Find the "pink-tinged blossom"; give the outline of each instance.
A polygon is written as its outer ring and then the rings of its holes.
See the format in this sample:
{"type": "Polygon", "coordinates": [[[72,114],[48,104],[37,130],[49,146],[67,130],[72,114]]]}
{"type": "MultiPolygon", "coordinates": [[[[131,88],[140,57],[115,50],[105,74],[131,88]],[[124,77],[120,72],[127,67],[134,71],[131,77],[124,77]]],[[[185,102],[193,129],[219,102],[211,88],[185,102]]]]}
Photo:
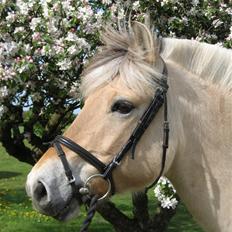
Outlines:
{"type": "Polygon", "coordinates": [[[83,23],[85,23],[89,20],[90,20],[93,15],[93,9],[92,11],[91,6],[87,5],[84,7],[80,7],[78,10],[77,17],[82,20],[83,20],[83,23]]]}
{"type": "Polygon", "coordinates": [[[8,66],[3,67],[0,63],[0,80],[4,80],[5,81],[10,80],[14,78],[16,74],[15,69],[11,68],[13,67],[6,67],[8,66]]]}
{"type": "Polygon", "coordinates": [[[8,57],[11,56],[15,56],[15,54],[16,54],[18,50],[18,46],[16,42],[12,41],[8,42],[2,43],[0,43],[0,47],[1,55],[8,56],[8,57]]]}
{"type": "Polygon", "coordinates": [[[39,41],[41,38],[41,33],[39,32],[34,32],[32,35],[32,39],[35,41],[39,41]]]}

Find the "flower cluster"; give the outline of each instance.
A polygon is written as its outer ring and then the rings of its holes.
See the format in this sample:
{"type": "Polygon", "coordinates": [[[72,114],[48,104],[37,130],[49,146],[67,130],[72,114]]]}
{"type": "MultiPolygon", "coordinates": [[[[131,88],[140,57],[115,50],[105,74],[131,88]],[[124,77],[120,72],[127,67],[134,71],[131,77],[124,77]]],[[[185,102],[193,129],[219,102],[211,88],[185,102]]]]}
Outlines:
{"type": "Polygon", "coordinates": [[[146,9],[150,12],[156,28],[163,36],[183,38],[191,39],[195,39],[199,41],[208,43],[217,44],[220,46],[224,46],[228,48],[232,47],[231,31],[232,19],[232,8],[231,4],[227,4],[222,1],[203,1],[195,0],[187,1],[183,0],[179,1],[173,0],[155,0],[145,4],[145,1],[140,1],[140,3],[143,13],[146,9]]]}
{"type": "Polygon", "coordinates": [[[169,208],[175,209],[178,204],[177,196],[176,195],[176,191],[171,183],[167,178],[163,177],[161,177],[156,186],[154,190],[155,195],[161,204],[161,207],[171,209],[169,208]]]}
{"type": "MultiPolygon", "coordinates": [[[[96,49],[100,44],[99,39],[99,29],[105,24],[106,20],[112,16],[117,14],[118,5],[110,1],[66,0],[62,1],[54,0],[3,0],[0,5],[0,141],[4,140],[3,146],[23,146],[25,139],[30,146],[25,147],[25,152],[21,151],[21,153],[28,153],[28,148],[35,154],[40,153],[44,140],[51,140],[55,134],[61,133],[62,129],[73,120],[73,112],[78,106],[80,76],[84,65],[94,53],[96,49]],[[7,127],[8,135],[3,133],[7,127]]],[[[13,151],[11,155],[15,155],[13,151]]]]}

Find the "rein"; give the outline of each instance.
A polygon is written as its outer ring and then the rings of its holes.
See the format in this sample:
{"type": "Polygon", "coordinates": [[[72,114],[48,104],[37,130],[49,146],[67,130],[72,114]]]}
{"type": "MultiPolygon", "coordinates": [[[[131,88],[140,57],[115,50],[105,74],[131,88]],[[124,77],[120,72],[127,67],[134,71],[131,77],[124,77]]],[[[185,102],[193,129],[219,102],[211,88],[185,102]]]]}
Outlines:
{"type": "MultiPolygon", "coordinates": [[[[169,133],[168,113],[167,106],[167,97],[166,95],[168,87],[166,81],[163,83],[164,87],[159,87],[156,91],[154,96],[150,104],[139,121],[128,140],[121,149],[108,164],[105,164],[84,148],[79,145],[70,139],[61,135],[59,135],[55,138],[51,144],[53,145],[61,161],[67,178],[69,183],[72,187],[73,195],[77,194],[77,190],[75,184],[75,177],[74,177],[71,169],[61,145],[71,150],[81,157],[84,160],[96,168],[99,172],[99,174],[95,174],[89,177],[85,182],[83,187],[79,189],[79,193],[87,198],[86,203],[89,204],[89,208],[87,217],[83,224],[81,231],[82,232],[86,231],[93,217],[96,210],[97,202],[107,198],[109,194],[113,195],[115,191],[115,187],[113,179],[112,173],[115,168],[121,164],[121,162],[127,153],[131,150],[131,158],[134,159],[135,155],[136,146],[142,136],[147,128],[150,124],[158,112],[162,105],[164,105],[164,112],[163,135],[162,155],[161,168],[158,176],[152,184],[148,186],[145,190],[146,192],[156,184],[162,175],[165,167],[166,155],[168,147],[169,133]],[[108,190],[103,196],[91,195],[89,183],[92,179],[101,177],[106,180],[108,184],[108,190]]],[[[166,74],[166,66],[163,73],[166,74]]]]}

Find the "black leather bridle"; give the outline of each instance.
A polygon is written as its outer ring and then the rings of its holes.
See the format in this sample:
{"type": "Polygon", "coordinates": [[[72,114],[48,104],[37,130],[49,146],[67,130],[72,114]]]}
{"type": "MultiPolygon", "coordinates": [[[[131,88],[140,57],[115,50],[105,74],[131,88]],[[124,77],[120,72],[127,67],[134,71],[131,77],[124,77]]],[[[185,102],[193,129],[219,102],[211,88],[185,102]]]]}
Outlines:
{"type": "MultiPolygon", "coordinates": [[[[106,194],[99,199],[105,198],[109,193],[114,194],[115,188],[112,173],[115,168],[120,165],[122,160],[131,149],[131,156],[134,160],[135,149],[138,142],[151,122],[158,112],[162,105],[164,105],[164,112],[163,135],[162,155],[161,168],[158,176],[155,180],[146,190],[150,188],[155,185],[163,173],[165,166],[167,147],[168,149],[169,131],[168,115],[167,106],[167,99],[166,95],[168,87],[167,83],[165,78],[165,80],[160,87],[158,87],[152,100],[150,104],[139,121],[128,140],[121,149],[108,164],[105,164],[84,148],[79,145],[70,139],[61,135],[57,136],[52,143],[57,153],[60,158],[67,178],[75,192],[75,177],[74,177],[71,169],[61,145],[71,150],[81,157],[84,160],[93,166],[98,170],[100,174],[97,174],[90,177],[87,180],[84,187],[80,191],[81,194],[89,194],[88,187],[88,183],[90,179],[97,177],[101,177],[108,181],[109,188],[106,194]]],[[[166,68],[164,69],[164,75],[167,75],[166,68]]]]}

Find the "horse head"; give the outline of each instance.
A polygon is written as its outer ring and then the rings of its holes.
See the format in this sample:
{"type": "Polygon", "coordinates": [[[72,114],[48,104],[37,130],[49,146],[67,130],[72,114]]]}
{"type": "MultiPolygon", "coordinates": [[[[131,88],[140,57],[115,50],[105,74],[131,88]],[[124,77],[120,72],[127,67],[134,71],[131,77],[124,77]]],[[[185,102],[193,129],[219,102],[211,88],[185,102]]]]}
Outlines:
{"type": "MultiPolygon", "coordinates": [[[[139,190],[150,184],[159,176],[162,159],[163,125],[163,105],[156,98],[163,97],[167,90],[165,65],[160,55],[160,41],[149,27],[135,21],[132,26],[116,28],[108,27],[102,35],[103,46],[83,73],[81,90],[84,100],[84,106],[80,113],[62,137],[58,137],[32,169],[27,178],[26,188],[35,208],[42,213],[56,218],[60,220],[66,220],[78,214],[80,205],[84,202],[79,190],[88,185],[87,191],[100,197],[114,193],[121,193],[126,191],[139,190]],[[133,142],[125,148],[125,144],[129,143],[131,136],[148,110],[151,103],[160,105],[156,110],[155,119],[139,134],[139,141],[133,142]],[[123,155],[119,159],[115,158],[123,151],[123,155]],[[106,175],[107,167],[111,173],[106,175]],[[58,156],[63,156],[63,162],[58,156]],[[158,89],[161,93],[157,94],[158,89]]],[[[166,169],[170,166],[172,154],[168,154],[166,169]]]]}

